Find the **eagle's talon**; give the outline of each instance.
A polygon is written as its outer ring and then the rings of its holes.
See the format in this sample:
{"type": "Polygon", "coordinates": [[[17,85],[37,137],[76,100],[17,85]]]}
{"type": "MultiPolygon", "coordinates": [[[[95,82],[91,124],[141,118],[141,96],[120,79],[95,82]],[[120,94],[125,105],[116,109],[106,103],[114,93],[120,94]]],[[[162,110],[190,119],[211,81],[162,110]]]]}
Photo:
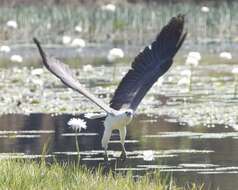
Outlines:
{"type": "Polygon", "coordinates": [[[104,162],[108,162],[109,160],[108,159],[108,155],[106,153],[104,156],[104,162]]]}
{"type": "Polygon", "coordinates": [[[121,156],[120,154],[120,159],[123,163],[125,161],[127,157],[126,152],[122,151],[121,156]]]}

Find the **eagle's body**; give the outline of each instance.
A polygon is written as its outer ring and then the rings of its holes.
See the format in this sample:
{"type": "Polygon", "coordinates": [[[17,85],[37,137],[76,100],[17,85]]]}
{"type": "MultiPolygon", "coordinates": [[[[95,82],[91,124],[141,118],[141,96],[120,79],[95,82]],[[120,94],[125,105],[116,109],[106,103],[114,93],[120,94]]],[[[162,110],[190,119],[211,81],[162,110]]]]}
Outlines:
{"type": "Polygon", "coordinates": [[[104,122],[104,126],[107,128],[111,128],[112,130],[115,129],[120,129],[125,126],[129,124],[131,121],[133,117],[133,112],[134,111],[130,110],[132,114],[131,115],[127,115],[128,110],[122,110],[118,111],[115,115],[109,114],[108,114],[104,122]]]}
{"type": "Polygon", "coordinates": [[[47,69],[60,79],[65,85],[77,91],[92,101],[106,112],[106,117],[104,123],[105,130],[102,139],[102,146],[105,150],[105,158],[107,161],[107,150],[109,141],[111,136],[112,130],[117,129],[119,130],[120,134],[122,149],[121,159],[126,159],[126,154],[125,147],[126,127],[131,121],[136,110],[143,98],[156,81],[169,69],[173,62],[173,58],[185,40],[186,33],[183,33],[184,19],[184,15],[178,15],[177,17],[173,17],[170,21],[161,31],[154,42],[137,55],[131,66],[131,68],[121,81],[112,98],[109,106],[100,99],[95,96],[82,86],[76,79],[74,75],[69,68],[69,67],[53,57],[47,56],[41,47],[39,42],[36,38],[34,40],[40,52],[43,62],[47,69]]]}
{"type": "Polygon", "coordinates": [[[104,121],[104,126],[105,128],[101,143],[103,148],[104,148],[105,152],[106,160],[107,158],[107,154],[106,152],[108,148],[108,143],[110,139],[112,131],[115,129],[118,129],[120,134],[120,139],[122,146],[122,150],[123,150],[122,154],[122,158],[123,156],[125,157],[126,156],[124,147],[126,135],[126,128],[128,124],[132,121],[133,117],[133,110],[119,110],[115,115],[109,114],[107,116],[104,121]]]}

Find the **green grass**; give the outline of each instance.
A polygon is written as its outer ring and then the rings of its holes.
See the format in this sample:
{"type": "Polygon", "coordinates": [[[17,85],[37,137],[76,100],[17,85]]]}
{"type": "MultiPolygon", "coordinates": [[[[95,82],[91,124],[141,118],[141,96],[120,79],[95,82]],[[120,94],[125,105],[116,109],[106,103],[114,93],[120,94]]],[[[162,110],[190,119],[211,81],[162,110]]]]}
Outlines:
{"type": "Polygon", "coordinates": [[[201,6],[193,3],[181,3],[161,5],[129,4],[123,3],[119,5],[114,13],[101,10],[99,5],[85,6],[65,6],[43,7],[32,6],[0,7],[0,41],[4,41],[11,44],[24,43],[31,43],[32,37],[37,36],[42,39],[44,43],[61,43],[61,39],[63,35],[67,35],[84,38],[88,43],[103,43],[107,42],[116,45],[144,44],[151,40],[152,36],[160,30],[168,21],[172,17],[179,13],[186,13],[187,17],[186,27],[189,33],[188,38],[194,43],[199,43],[203,42],[212,43],[218,39],[224,42],[237,42],[238,7],[238,3],[228,4],[224,2],[219,4],[219,6],[209,5],[211,11],[207,13],[201,12],[201,6]],[[7,21],[12,19],[17,21],[20,27],[16,30],[8,29],[5,25],[7,21]],[[74,31],[74,27],[79,24],[82,26],[83,30],[80,34],[74,31]],[[50,29],[46,27],[50,25],[50,29]]]}
{"type": "Polygon", "coordinates": [[[197,187],[194,185],[184,188],[180,188],[175,186],[172,182],[166,183],[160,177],[158,172],[153,179],[149,176],[145,176],[137,181],[133,180],[131,173],[125,175],[117,174],[113,174],[110,171],[108,175],[103,175],[101,169],[97,169],[97,170],[93,172],[80,166],[74,165],[61,165],[57,163],[54,163],[50,165],[46,165],[44,162],[38,163],[34,161],[14,160],[0,160],[0,169],[1,173],[0,178],[0,189],[13,189],[23,190],[34,189],[47,190],[49,189],[54,190],[67,189],[74,190],[72,189],[88,190],[92,189],[103,190],[110,189],[117,190],[130,190],[128,189],[146,190],[146,189],[150,190],[154,189],[159,190],[169,189],[173,190],[182,189],[202,189],[202,187],[197,187]]]}

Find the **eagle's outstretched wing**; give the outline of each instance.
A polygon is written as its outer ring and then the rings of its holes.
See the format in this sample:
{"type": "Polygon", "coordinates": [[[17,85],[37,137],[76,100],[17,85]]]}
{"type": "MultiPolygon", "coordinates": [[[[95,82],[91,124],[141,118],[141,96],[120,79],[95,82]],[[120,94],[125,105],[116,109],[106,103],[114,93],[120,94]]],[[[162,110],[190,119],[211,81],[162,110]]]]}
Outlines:
{"type": "Polygon", "coordinates": [[[35,38],[33,39],[38,48],[43,61],[43,63],[48,70],[56,76],[67,86],[77,91],[89,99],[97,105],[108,113],[112,113],[112,115],[115,111],[107,105],[101,100],[95,96],[83,87],[76,79],[76,78],[73,73],[68,66],[58,60],[53,57],[48,56],[43,50],[41,46],[39,41],[35,38]]]}
{"type": "Polygon", "coordinates": [[[121,81],[110,103],[110,106],[115,109],[118,110],[123,107],[129,108],[135,110],[145,95],[152,86],[157,80],[161,76],[169,69],[173,62],[173,58],[181,46],[185,39],[187,33],[183,33],[184,21],[184,15],[178,15],[177,17],[173,17],[167,25],[163,27],[161,31],[158,35],[155,41],[150,46],[145,48],[135,59],[131,66],[131,68],[121,81]]]}

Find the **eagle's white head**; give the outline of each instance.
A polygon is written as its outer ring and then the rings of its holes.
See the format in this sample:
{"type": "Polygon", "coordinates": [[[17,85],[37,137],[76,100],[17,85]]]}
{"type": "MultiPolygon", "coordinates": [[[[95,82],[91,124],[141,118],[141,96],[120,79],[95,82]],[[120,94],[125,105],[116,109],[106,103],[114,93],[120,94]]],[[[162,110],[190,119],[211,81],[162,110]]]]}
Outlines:
{"type": "Polygon", "coordinates": [[[133,118],[134,112],[133,110],[129,109],[125,110],[124,111],[124,115],[126,118],[131,120],[133,118]]]}
{"type": "Polygon", "coordinates": [[[123,110],[127,117],[132,117],[134,113],[135,112],[131,109],[125,109],[127,110],[123,110]]]}
{"type": "Polygon", "coordinates": [[[124,123],[121,125],[125,126],[128,125],[131,121],[133,117],[134,113],[134,111],[130,109],[125,109],[127,110],[120,110],[118,114],[117,116],[116,114],[116,119],[117,117],[119,121],[120,120],[121,123],[124,123]]]}
{"type": "Polygon", "coordinates": [[[113,130],[114,129],[119,129],[126,126],[126,125],[130,123],[133,117],[133,112],[134,114],[133,110],[129,109],[125,109],[127,110],[121,110],[117,111],[115,115],[109,114],[106,118],[104,122],[104,125],[108,127],[111,126],[113,130]]]}

